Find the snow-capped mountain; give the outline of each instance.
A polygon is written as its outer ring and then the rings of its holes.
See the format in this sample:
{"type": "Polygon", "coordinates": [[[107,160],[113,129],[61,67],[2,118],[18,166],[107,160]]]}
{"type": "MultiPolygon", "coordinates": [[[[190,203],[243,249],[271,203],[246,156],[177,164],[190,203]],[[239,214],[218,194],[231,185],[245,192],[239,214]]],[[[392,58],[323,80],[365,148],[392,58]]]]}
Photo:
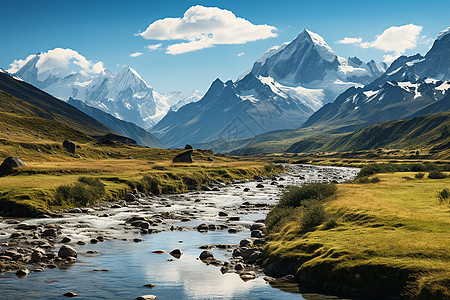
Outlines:
{"type": "Polygon", "coordinates": [[[202,99],[195,103],[191,103],[177,110],[171,111],[157,124],[151,130],[162,142],[170,147],[179,147],[185,144],[203,143],[219,139],[242,138],[249,137],[269,131],[299,127],[312,113],[327,103],[332,101],[343,91],[353,86],[361,87],[383,73],[386,66],[372,61],[366,64],[356,58],[345,59],[338,56],[334,52],[319,35],[305,29],[291,42],[278,47],[272,47],[255,62],[252,69],[242,74],[236,82],[228,81],[224,83],[217,79],[202,99]]]}
{"type": "Polygon", "coordinates": [[[150,128],[163,117],[171,107],[181,101],[185,103],[198,100],[202,97],[198,91],[185,95],[181,93],[162,94],[156,91],[144,81],[136,71],[129,67],[125,67],[117,73],[113,73],[106,69],[97,74],[91,74],[76,69],[77,65],[71,64],[65,73],[59,73],[51,69],[42,71],[37,67],[43,53],[38,53],[14,74],[27,82],[66,102],[71,97],[81,100],[90,106],[100,109],[122,120],[128,121],[144,128],[150,128]]]}
{"type": "Polygon", "coordinates": [[[431,113],[440,111],[450,106],[440,101],[448,101],[448,95],[450,88],[450,28],[441,33],[425,56],[418,54],[409,57],[403,56],[394,61],[384,74],[363,88],[352,88],[343,93],[332,103],[326,105],[316,112],[305,122],[304,127],[321,124],[326,124],[336,126],[350,125],[356,128],[369,124],[397,119],[407,118],[413,115],[417,116],[417,112],[424,111],[431,113]]]}
{"type": "Polygon", "coordinates": [[[361,87],[383,74],[386,68],[385,63],[377,63],[372,60],[368,63],[364,63],[356,57],[346,59],[338,56],[324,40],[321,36],[306,29],[304,29],[293,41],[270,49],[255,62],[250,72],[256,76],[260,76],[272,79],[287,88],[291,88],[293,93],[302,94],[302,91],[295,91],[296,88],[301,87],[313,90],[318,90],[322,92],[316,99],[316,109],[320,108],[323,104],[331,102],[341,93],[352,86],[357,86],[361,87]]]}

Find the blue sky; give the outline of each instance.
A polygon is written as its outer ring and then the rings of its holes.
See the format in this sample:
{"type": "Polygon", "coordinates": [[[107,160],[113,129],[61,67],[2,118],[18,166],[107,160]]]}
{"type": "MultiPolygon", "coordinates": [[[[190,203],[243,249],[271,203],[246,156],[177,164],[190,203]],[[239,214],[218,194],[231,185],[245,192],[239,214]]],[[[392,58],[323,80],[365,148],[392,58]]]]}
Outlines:
{"type": "Polygon", "coordinates": [[[116,73],[124,64],[133,67],[155,89],[162,92],[197,89],[205,92],[213,80],[218,77],[223,80],[234,79],[250,67],[256,59],[270,47],[292,40],[304,27],[321,35],[337,54],[344,57],[357,56],[364,61],[372,59],[382,61],[384,55],[397,55],[394,50],[385,51],[376,47],[363,47],[357,44],[340,44],[335,42],[346,37],[359,38],[369,46],[386,28],[411,24],[422,26],[414,47],[403,50],[401,54],[411,55],[418,52],[425,54],[438,34],[449,26],[450,1],[378,1],[252,1],[234,0],[218,1],[133,1],[3,1],[1,17],[3,25],[0,29],[2,44],[0,52],[0,67],[7,69],[14,60],[26,58],[30,54],[53,49],[57,47],[74,49],[93,63],[102,61],[105,67],[116,73]],[[135,34],[143,32],[155,21],[169,17],[181,18],[188,9],[196,5],[225,9],[255,25],[269,25],[275,27],[276,36],[240,44],[221,44],[195,51],[173,55],[165,53],[168,46],[188,41],[184,40],[151,40],[135,34]],[[145,46],[161,44],[156,50],[151,51],[145,46]],[[137,51],[143,54],[137,57],[129,57],[137,51]]]}

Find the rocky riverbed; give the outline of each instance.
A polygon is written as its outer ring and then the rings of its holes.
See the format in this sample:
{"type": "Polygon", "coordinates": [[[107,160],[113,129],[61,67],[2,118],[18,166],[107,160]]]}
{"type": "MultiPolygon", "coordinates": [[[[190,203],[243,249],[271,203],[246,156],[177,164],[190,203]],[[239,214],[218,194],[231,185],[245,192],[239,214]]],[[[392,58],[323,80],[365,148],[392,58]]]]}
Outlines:
{"type": "MultiPolygon", "coordinates": [[[[353,178],[359,169],[298,165],[287,165],[287,174],[269,178],[256,178],[252,181],[242,181],[225,184],[216,182],[197,191],[181,195],[150,196],[141,194],[128,194],[125,199],[114,202],[102,203],[95,207],[74,209],[51,216],[33,219],[0,219],[0,272],[10,272],[0,276],[0,298],[13,299],[17,297],[17,288],[24,279],[29,287],[46,278],[61,272],[58,276],[74,270],[86,271],[86,263],[94,265],[86,276],[96,278],[111,273],[119,283],[113,285],[119,290],[121,269],[123,278],[128,278],[127,266],[111,264],[111,260],[119,261],[129,253],[135,253],[139,261],[139,253],[135,250],[140,248],[142,260],[147,257],[155,267],[154,274],[166,274],[160,257],[164,257],[164,264],[179,263],[192,271],[189,276],[204,278],[205,272],[214,272],[223,278],[233,278],[233,284],[228,285],[232,289],[242,285],[236,281],[236,277],[243,283],[254,281],[254,286],[261,286],[263,293],[275,294],[281,292],[267,292],[263,272],[254,264],[261,256],[261,251],[257,248],[265,243],[263,220],[271,206],[276,203],[284,187],[313,181],[332,182],[342,182],[353,178]],[[175,239],[168,242],[168,236],[175,239]]],[[[37,292],[48,298],[56,298],[68,292],[65,296],[87,295],[91,298],[97,298],[96,294],[88,284],[82,287],[74,285],[50,294],[48,290],[37,292]]],[[[292,291],[299,291],[289,285],[290,278],[277,279],[265,278],[271,284],[292,291]]],[[[136,292],[131,289],[127,295],[116,292],[117,297],[108,296],[108,298],[137,298],[136,292]]],[[[164,298],[171,294],[160,292],[155,288],[153,293],[164,298]]],[[[71,278],[62,276],[57,282],[70,282],[71,278]]],[[[196,284],[183,282],[183,288],[188,289],[196,284]]],[[[20,288],[21,293],[27,294],[28,289],[20,288]]],[[[155,283],[149,282],[145,288],[150,288],[155,283]]],[[[248,285],[243,290],[253,290],[248,285]]],[[[203,293],[198,299],[207,298],[203,293]]],[[[207,278],[204,286],[210,286],[207,278]]],[[[144,262],[140,265],[151,267],[144,262]]],[[[178,275],[186,271],[179,270],[178,275]]]]}

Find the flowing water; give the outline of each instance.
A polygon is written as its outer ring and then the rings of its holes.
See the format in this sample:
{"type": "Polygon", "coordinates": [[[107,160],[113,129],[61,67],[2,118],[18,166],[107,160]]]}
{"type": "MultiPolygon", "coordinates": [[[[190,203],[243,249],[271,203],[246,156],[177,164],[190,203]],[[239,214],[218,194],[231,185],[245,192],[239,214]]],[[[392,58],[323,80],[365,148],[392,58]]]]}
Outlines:
{"type": "MultiPolygon", "coordinates": [[[[264,188],[256,188],[257,182],[241,182],[226,186],[220,186],[220,191],[193,192],[183,195],[143,198],[119,208],[100,207],[84,214],[66,213],[63,218],[19,220],[28,224],[59,224],[62,228],[62,236],[71,238],[70,245],[78,251],[78,259],[76,263],[58,268],[46,269],[42,272],[31,272],[26,278],[20,279],[13,273],[0,274],[0,299],[58,299],[65,298],[62,294],[70,291],[78,294],[81,299],[134,299],[139,296],[149,294],[155,295],[160,299],[337,299],[336,297],[310,293],[295,285],[288,285],[282,289],[271,287],[264,279],[264,274],[257,272],[257,279],[244,281],[235,273],[222,273],[220,267],[205,264],[197,258],[202,251],[199,246],[207,244],[211,245],[222,244],[238,245],[240,240],[250,237],[249,225],[258,220],[263,219],[268,210],[266,204],[275,204],[281,191],[280,183],[285,186],[313,181],[336,181],[340,182],[353,178],[359,169],[325,167],[298,165],[288,165],[288,171],[276,184],[271,180],[262,181],[264,188]],[[156,216],[162,219],[155,227],[156,234],[144,234],[124,222],[132,216],[156,216]],[[231,234],[226,230],[212,230],[204,233],[193,229],[201,223],[214,224],[238,229],[237,233],[231,234]],[[78,245],[76,241],[87,241],[99,235],[105,236],[105,241],[97,244],[78,245]],[[182,249],[183,255],[178,259],[167,253],[155,254],[154,250],[163,250],[169,252],[175,248],[182,249]],[[230,221],[229,216],[239,216],[239,221],[230,221]],[[156,285],[152,289],[142,286],[149,283],[156,285]],[[98,250],[97,254],[87,254],[87,250],[98,250]],[[218,212],[226,212],[228,216],[218,216],[218,212]],[[143,241],[137,243],[132,240],[137,237],[143,241]],[[246,187],[251,190],[244,193],[246,187]]],[[[0,242],[6,242],[16,225],[0,219],[0,242]]],[[[231,256],[231,250],[213,248],[211,251],[217,259],[227,261],[231,256]]],[[[55,250],[63,245],[56,243],[55,250]]]]}

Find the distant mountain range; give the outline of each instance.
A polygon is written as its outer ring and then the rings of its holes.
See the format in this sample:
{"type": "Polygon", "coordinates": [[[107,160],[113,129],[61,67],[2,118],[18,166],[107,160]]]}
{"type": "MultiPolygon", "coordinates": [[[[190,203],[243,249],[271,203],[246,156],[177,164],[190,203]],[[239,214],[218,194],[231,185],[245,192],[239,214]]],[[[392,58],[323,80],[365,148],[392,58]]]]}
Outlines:
{"type": "Polygon", "coordinates": [[[325,103],[333,101],[337,95],[350,87],[361,87],[378,77],[385,71],[386,65],[373,62],[364,63],[356,57],[347,59],[338,56],[319,35],[305,29],[292,42],[270,49],[255,62],[251,70],[243,74],[236,82],[215,80],[206,94],[200,101],[188,104],[175,112],[171,111],[158,123],[151,130],[162,142],[170,147],[180,147],[187,143],[206,143],[219,139],[230,139],[251,137],[268,131],[298,127],[315,111],[325,103]]]}
{"type": "MultiPolygon", "coordinates": [[[[251,69],[243,74],[235,81],[222,81],[216,78],[203,98],[197,90],[188,95],[178,92],[163,95],[153,90],[133,69],[126,67],[115,74],[105,70],[96,76],[73,71],[67,76],[56,75],[51,72],[40,74],[37,69],[40,53],[35,56],[13,75],[17,79],[26,81],[70,103],[118,133],[131,137],[142,144],[154,147],[182,147],[186,144],[192,144],[197,147],[238,154],[269,153],[277,152],[324,149],[343,136],[355,141],[354,145],[369,144],[356,140],[362,136],[354,132],[371,132],[384,129],[382,124],[371,129],[366,126],[398,119],[404,120],[449,110],[450,68],[450,29],[443,31],[425,56],[417,55],[400,57],[387,68],[386,64],[372,61],[365,63],[355,57],[346,59],[338,56],[320,35],[305,29],[293,41],[270,49],[255,61],[251,69]],[[142,128],[150,128],[155,137],[142,128]]],[[[341,140],[332,145],[345,145],[341,140]]],[[[351,149],[352,145],[339,148],[351,149]]]]}
{"type": "Polygon", "coordinates": [[[139,144],[157,148],[163,147],[157,138],[143,129],[131,123],[120,120],[95,108],[90,107],[79,101],[70,99],[69,103],[64,102],[29,84],[17,78],[12,77],[0,68],[0,117],[2,125],[9,128],[6,133],[12,133],[11,138],[23,138],[27,136],[33,136],[33,142],[37,138],[45,140],[70,139],[88,141],[107,136],[123,140],[120,135],[134,139],[139,144]],[[22,134],[17,134],[20,130],[22,134]]]}
{"type": "Polygon", "coordinates": [[[269,153],[307,149],[311,151],[319,148],[329,140],[334,139],[336,134],[348,133],[368,125],[396,119],[406,119],[450,110],[450,101],[449,97],[450,81],[450,30],[448,29],[440,34],[427,54],[423,57],[419,54],[408,57],[404,56],[400,57],[378,78],[363,87],[353,87],[340,94],[333,103],[327,104],[317,111],[298,129],[269,132],[248,139],[220,140],[214,141],[216,151],[226,151],[233,148],[232,153],[237,154],[269,153]]]}
{"type": "Polygon", "coordinates": [[[17,71],[14,75],[31,84],[64,101],[68,101],[70,97],[81,100],[88,105],[99,109],[125,121],[131,122],[141,127],[148,129],[158,122],[167,112],[170,108],[180,102],[198,101],[201,97],[199,91],[194,90],[188,95],[178,92],[163,94],[156,91],[144,81],[136,71],[129,67],[125,67],[117,73],[113,73],[106,69],[99,74],[94,75],[74,69],[69,71],[69,75],[61,75],[50,70],[40,73],[37,66],[43,53],[38,53],[17,71]]]}

